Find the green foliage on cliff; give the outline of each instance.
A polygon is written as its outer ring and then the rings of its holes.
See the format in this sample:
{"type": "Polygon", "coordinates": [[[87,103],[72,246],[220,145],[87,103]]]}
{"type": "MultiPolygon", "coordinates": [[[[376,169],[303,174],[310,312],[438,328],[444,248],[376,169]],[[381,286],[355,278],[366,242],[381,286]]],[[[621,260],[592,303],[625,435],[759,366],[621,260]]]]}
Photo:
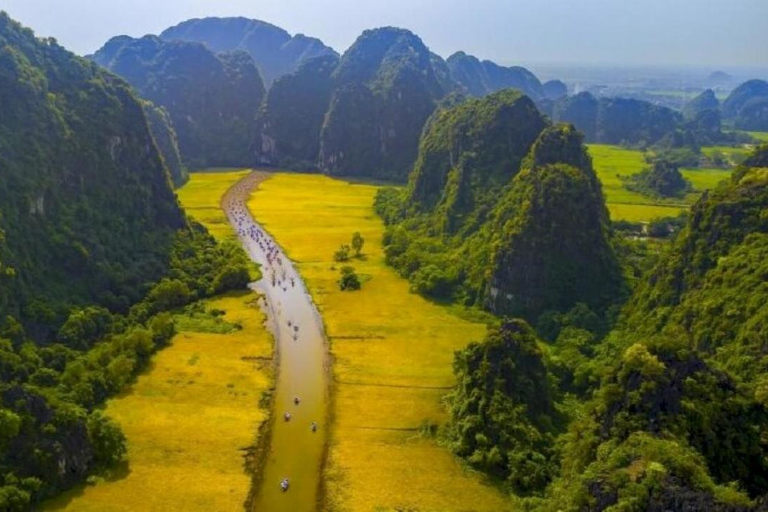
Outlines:
{"type": "Polygon", "coordinates": [[[0,188],[0,510],[28,510],[50,496],[122,461],[127,449],[120,428],[96,410],[106,398],[121,391],[148,362],[152,352],[166,344],[174,334],[174,324],[168,310],[217,292],[243,286],[245,255],[235,246],[219,246],[203,227],[186,219],[173,194],[169,173],[149,128],[151,108],[138,100],[124,81],[63,49],[52,40],[38,38],[0,12],[0,188]]]}
{"type": "Polygon", "coordinates": [[[142,106],[125,83],[88,62],[69,53],[51,40],[39,40],[3,14],[0,18],[0,158],[0,263],[0,319],[12,314],[36,337],[44,338],[62,322],[71,307],[95,302],[122,312],[144,295],[146,283],[156,280],[167,270],[175,231],[185,226],[184,216],[174,196],[168,174],[153,141],[142,106]]]}
{"type": "Polygon", "coordinates": [[[549,482],[556,467],[553,457],[556,452],[553,445],[558,419],[539,342],[530,327],[519,319],[503,322],[500,327],[491,329],[483,342],[471,344],[456,354],[453,368],[459,382],[449,399],[451,418],[446,430],[451,448],[472,465],[507,481],[516,493],[523,495],[542,490],[549,482]]]}
{"type": "Polygon", "coordinates": [[[518,92],[506,90],[481,99],[470,100],[453,108],[437,112],[426,128],[420,144],[419,156],[409,179],[409,202],[421,211],[435,210],[440,218],[434,227],[453,232],[468,224],[474,229],[483,222],[505,186],[519,169],[523,158],[545,125],[544,120],[530,99],[518,92]]]}
{"type": "Polygon", "coordinates": [[[254,142],[256,135],[256,117],[265,94],[263,82],[252,59],[244,52],[216,54],[200,43],[182,42],[167,42],[152,35],[138,39],[122,37],[112,39],[93,56],[96,62],[126,79],[142,97],[165,109],[172,120],[184,163],[193,168],[216,166],[250,166],[254,161],[254,142]]]}
{"type": "Polygon", "coordinates": [[[411,280],[414,290],[440,299],[453,299],[469,304],[481,304],[495,313],[521,316],[534,324],[544,312],[566,312],[579,302],[602,310],[623,296],[623,278],[613,250],[608,216],[601,189],[579,134],[571,126],[548,127],[530,99],[510,89],[437,112],[424,131],[419,156],[405,194],[384,190],[377,196],[376,209],[389,225],[384,239],[387,261],[411,280]]]}
{"type": "Polygon", "coordinates": [[[597,311],[604,311],[623,296],[623,281],[622,272],[612,245],[609,218],[601,188],[580,134],[570,124],[545,129],[533,147],[521,172],[513,179],[509,190],[498,204],[492,226],[492,260],[491,275],[485,302],[488,308],[496,313],[523,317],[534,323],[547,310],[565,312],[580,302],[597,311]]]}

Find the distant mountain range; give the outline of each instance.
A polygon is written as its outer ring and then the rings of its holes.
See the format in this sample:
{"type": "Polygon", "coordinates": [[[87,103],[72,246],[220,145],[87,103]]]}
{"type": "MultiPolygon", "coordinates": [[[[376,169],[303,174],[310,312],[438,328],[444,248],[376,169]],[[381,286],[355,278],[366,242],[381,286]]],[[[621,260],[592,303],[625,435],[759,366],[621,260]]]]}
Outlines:
{"type": "MultiPolygon", "coordinates": [[[[240,18],[208,18],[185,21],[155,36],[134,39],[124,36],[113,38],[91,58],[129,81],[145,99],[166,110],[177,138],[180,158],[173,154],[173,145],[160,145],[166,160],[191,167],[264,165],[341,175],[405,181],[417,158],[419,137],[435,111],[473,97],[481,97],[509,88],[523,92],[552,120],[572,123],[585,134],[586,142],[639,145],[696,146],[729,142],[721,127],[722,118],[738,129],[764,130],[768,103],[759,82],[734,90],[734,99],[703,116],[690,115],[702,105],[688,108],[686,114],[644,100],[596,97],[587,92],[569,97],[567,84],[557,80],[543,83],[526,67],[506,67],[458,51],[446,60],[432,52],[418,36],[407,30],[389,27],[366,30],[342,56],[316,38],[294,35],[263,21],[240,18]]],[[[183,171],[178,171],[174,182],[183,182],[183,171]]]]}

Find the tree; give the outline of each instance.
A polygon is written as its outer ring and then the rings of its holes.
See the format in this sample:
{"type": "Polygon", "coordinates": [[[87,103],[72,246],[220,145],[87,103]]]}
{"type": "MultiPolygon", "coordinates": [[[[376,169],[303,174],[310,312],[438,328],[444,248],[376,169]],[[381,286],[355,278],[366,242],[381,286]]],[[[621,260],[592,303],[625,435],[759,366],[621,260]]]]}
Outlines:
{"type": "Polygon", "coordinates": [[[214,293],[222,293],[230,290],[245,289],[250,281],[248,269],[245,264],[228,265],[215,277],[213,285],[214,293]]]}
{"type": "Polygon", "coordinates": [[[359,290],[361,287],[361,283],[359,278],[353,267],[349,266],[345,266],[341,268],[341,279],[339,280],[339,284],[340,290],[345,291],[350,291],[359,290]]]}
{"type": "Polygon", "coordinates": [[[342,244],[338,250],[334,254],[334,260],[337,262],[344,262],[349,261],[351,248],[348,244],[342,244]]]}
{"type": "Polygon", "coordinates": [[[127,452],[125,436],[118,425],[110,419],[106,417],[100,412],[96,411],[89,416],[87,422],[87,430],[89,439],[93,447],[94,452],[94,456],[98,464],[105,466],[109,466],[114,464],[123,460],[127,452]]]}
{"type": "Polygon", "coordinates": [[[351,243],[352,247],[355,251],[355,256],[359,256],[364,245],[365,241],[364,237],[358,232],[356,232],[352,235],[352,239],[351,243]]]}

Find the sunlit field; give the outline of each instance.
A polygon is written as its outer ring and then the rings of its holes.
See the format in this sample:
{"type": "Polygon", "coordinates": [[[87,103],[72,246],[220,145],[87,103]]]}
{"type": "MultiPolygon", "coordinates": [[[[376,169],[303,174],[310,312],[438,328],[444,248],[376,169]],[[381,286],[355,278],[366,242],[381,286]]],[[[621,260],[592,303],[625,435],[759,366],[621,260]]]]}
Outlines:
{"type": "Polygon", "coordinates": [[[245,454],[254,444],[259,426],[266,418],[266,412],[258,407],[261,394],[270,384],[271,339],[262,325],[263,315],[254,303],[255,296],[250,292],[218,298],[209,302],[208,307],[226,311],[225,321],[241,325],[242,329],[226,334],[183,331],[174,338],[171,345],[154,356],[150,369],[122,394],[108,402],[105,412],[122,426],[128,441],[128,468],[118,471],[113,479],[67,493],[47,505],[46,510],[89,511],[218,511],[241,510],[249,492],[252,477],[244,469],[245,454]]]}
{"type": "MultiPolygon", "coordinates": [[[[603,190],[612,220],[625,220],[635,222],[645,222],[658,218],[675,216],[684,211],[698,198],[699,194],[705,190],[714,188],[717,184],[731,174],[731,170],[719,169],[681,169],[683,176],[691,182],[694,190],[683,199],[656,199],[626,189],[621,178],[637,173],[648,167],[641,151],[606,145],[589,145],[589,152],[592,157],[594,168],[603,186],[603,190]]],[[[741,148],[718,147],[714,148],[703,148],[704,153],[720,151],[730,156],[745,154],[747,150],[741,148]]]]}
{"type": "Polygon", "coordinates": [[[226,191],[238,181],[248,174],[249,170],[221,169],[216,169],[211,171],[192,173],[189,182],[176,192],[180,201],[188,214],[198,221],[204,224],[212,234],[218,238],[233,237],[235,233],[229,224],[220,205],[220,201],[226,191]]]}
{"type": "MultiPolygon", "coordinates": [[[[218,322],[210,315],[176,314],[178,333],[170,346],[155,354],[148,370],[122,394],[107,403],[106,413],[121,425],[127,438],[128,452],[127,464],[106,481],[72,491],[47,504],[46,510],[86,511],[242,511],[253,477],[244,467],[246,455],[255,446],[260,425],[266,420],[268,412],[259,406],[262,394],[271,387],[272,338],[263,326],[264,316],[255,303],[256,297],[251,291],[206,300],[205,309],[226,311],[218,322]]],[[[178,194],[188,213],[204,223],[219,239],[234,235],[219,205],[222,194],[248,172],[193,173],[190,181],[178,194]]]]}
{"type": "Polygon", "coordinates": [[[768,132],[748,132],[750,135],[759,140],[764,142],[768,142],[768,132]]]}
{"type": "Polygon", "coordinates": [[[254,216],[272,234],[297,264],[322,314],[330,340],[333,359],[333,424],[325,477],[326,505],[331,510],[499,511],[509,507],[510,500],[475,473],[465,469],[449,452],[419,430],[424,424],[445,422],[446,414],[441,400],[453,383],[451,364],[454,351],[484,336],[485,324],[457,316],[457,311],[433,304],[409,291],[409,284],[384,263],[381,242],[383,225],[372,209],[376,186],[349,183],[316,175],[278,174],[260,185],[249,204],[254,216]],[[350,261],[364,280],[361,292],[341,292],[338,287],[339,264],[333,262],[333,254],[342,243],[348,243],[354,231],[359,231],[366,239],[362,258],[350,261]]]}

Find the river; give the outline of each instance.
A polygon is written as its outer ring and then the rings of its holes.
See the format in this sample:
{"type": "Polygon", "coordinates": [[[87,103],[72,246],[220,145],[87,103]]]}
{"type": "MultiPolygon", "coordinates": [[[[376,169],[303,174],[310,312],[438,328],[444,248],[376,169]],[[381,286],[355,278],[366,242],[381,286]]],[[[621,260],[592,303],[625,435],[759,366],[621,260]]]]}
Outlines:
{"type": "Polygon", "coordinates": [[[328,353],[321,318],[300,276],[294,266],[274,240],[253,218],[247,207],[247,202],[252,192],[269,175],[256,172],[245,177],[225,194],[222,206],[249,257],[262,267],[263,278],[251,286],[266,299],[265,308],[270,329],[275,337],[278,366],[270,429],[266,431],[269,436],[260,466],[261,472],[255,492],[252,510],[258,512],[276,512],[283,511],[300,512],[317,510],[323,457],[325,452],[329,400],[328,353]],[[289,489],[284,492],[279,485],[285,477],[289,480],[289,489]],[[317,423],[317,432],[310,429],[313,422],[317,423]],[[285,412],[292,416],[289,421],[284,420],[285,412]]]}

